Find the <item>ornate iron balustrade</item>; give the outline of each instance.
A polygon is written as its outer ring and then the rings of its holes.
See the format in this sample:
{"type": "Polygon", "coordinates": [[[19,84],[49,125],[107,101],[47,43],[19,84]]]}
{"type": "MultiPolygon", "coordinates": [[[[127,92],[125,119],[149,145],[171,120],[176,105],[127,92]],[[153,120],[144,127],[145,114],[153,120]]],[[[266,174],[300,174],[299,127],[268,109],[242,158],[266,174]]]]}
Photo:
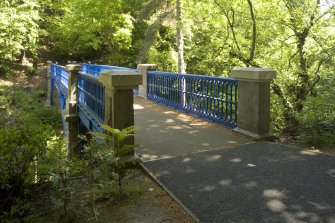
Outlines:
{"type": "Polygon", "coordinates": [[[148,74],[147,85],[148,99],[179,109],[184,111],[213,121],[224,125],[233,128],[237,126],[237,80],[230,78],[213,77],[198,75],[180,74],[168,72],[149,71],[148,74]]]}

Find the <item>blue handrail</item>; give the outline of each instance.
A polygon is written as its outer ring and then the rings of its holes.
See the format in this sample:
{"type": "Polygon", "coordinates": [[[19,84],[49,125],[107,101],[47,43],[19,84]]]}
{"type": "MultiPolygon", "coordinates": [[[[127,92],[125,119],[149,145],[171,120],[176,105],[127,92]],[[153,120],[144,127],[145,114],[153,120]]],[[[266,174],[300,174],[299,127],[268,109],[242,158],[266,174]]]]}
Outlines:
{"type": "MultiPolygon", "coordinates": [[[[68,73],[65,67],[57,64],[52,64],[50,65],[51,77],[51,96],[53,93],[53,88],[55,85],[58,94],[61,114],[62,113],[66,110],[66,100],[68,96],[68,73]]],[[[64,135],[66,135],[66,125],[63,115],[62,118],[62,122],[64,131],[64,135]]],[[[49,101],[52,103],[52,100],[49,101]]]]}
{"type": "Polygon", "coordinates": [[[116,66],[100,65],[87,63],[83,63],[85,64],[82,64],[82,73],[83,73],[96,77],[98,77],[101,72],[107,70],[133,70],[135,69],[120,67],[116,66]]]}
{"type": "Polygon", "coordinates": [[[78,109],[79,115],[81,122],[85,125],[88,130],[93,131],[101,131],[100,125],[104,120],[104,89],[103,85],[99,81],[99,79],[91,75],[86,74],[82,72],[79,72],[78,83],[78,109]]]}
{"type": "Polygon", "coordinates": [[[148,99],[170,106],[213,121],[227,126],[233,128],[237,126],[237,87],[238,83],[236,79],[187,74],[181,74],[169,72],[149,71],[148,74],[147,85],[148,99]]]}

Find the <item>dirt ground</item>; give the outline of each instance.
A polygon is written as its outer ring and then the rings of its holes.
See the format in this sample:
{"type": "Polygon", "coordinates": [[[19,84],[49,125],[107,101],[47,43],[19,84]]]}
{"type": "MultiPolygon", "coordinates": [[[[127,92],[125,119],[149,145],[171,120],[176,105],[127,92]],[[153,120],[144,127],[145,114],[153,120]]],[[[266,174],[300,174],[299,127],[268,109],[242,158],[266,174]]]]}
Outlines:
{"type": "MultiPolygon", "coordinates": [[[[128,181],[133,189],[127,197],[116,199],[111,198],[102,200],[97,200],[95,203],[95,207],[97,219],[95,219],[94,210],[89,199],[91,199],[84,184],[81,185],[81,189],[77,191],[80,197],[75,201],[78,206],[75,211],[76,215],[71,222],[89,222],[112,223],[135,223],[139,222],[148,223],[157,223],[161,222],[172,223],[176,222],[181,223],[191,223],[195,222],[172,198],[141,169],[137,169],[132,177],[128,181]],[[80,205],[81,202],[85,205],[80,205]]],[[[62,215],[62,209],[55,210],[51,196],[51,187],[47,187],[39,191],[32,199],[32,213],[30,214],[36,215],[38,220],[44,222],[46,221],[51,223],[68,222],[62,215]]],[[[124,187],[127,188],[127,182],[124,187]]]]}
{"type": "Polygon", "coordinates": [[[107,201],[97,204],[97,208],[99,213],[99,222],[146,222],[144,223],[173,222],[188,223],[195,222],[177,203],[148,176],[142,171],[137,171],[137,172],[133,180],[141,189],[140,194],[129,196],[128,198],[118,201],[107,201]]]}
{"type": "MultiPolygon", "coordinates": [[[[98,218],[98,222],[112,222],[143,222],[147,223],[154,222],[178,222],[182,223],[195,222],[184,210],[181,206],[176,203],[168,194],[141,169],[138,169],[130,180],[133,186],[136,186],[136,192],[133,192],[128,196],[124,198],[115,200],[111,199],[96,202],[96,209],[98,218]]],[[[51,197],[51,187],[39,189],[32,198],[32,210],[31,214],[37,217],[36,222],[47,220],[47,222],[64,222],[61,213],[53,209],[51,197]]],[[[13,78],[0,78],[0,84],[10,86],[14,83],[21,85],[30,90],[39,89],[47,90],[47,68],[41,64],[37,72],[37,75],[27,76],[22,68],[13,72],[13,78]]],[[[78,216],[74,222],[96,222],[93,211],[89,204],[83,207],[78,209],[78,216]]],[[[85,188],[83,188],[82,194],[85,194],[85,188]]]]}

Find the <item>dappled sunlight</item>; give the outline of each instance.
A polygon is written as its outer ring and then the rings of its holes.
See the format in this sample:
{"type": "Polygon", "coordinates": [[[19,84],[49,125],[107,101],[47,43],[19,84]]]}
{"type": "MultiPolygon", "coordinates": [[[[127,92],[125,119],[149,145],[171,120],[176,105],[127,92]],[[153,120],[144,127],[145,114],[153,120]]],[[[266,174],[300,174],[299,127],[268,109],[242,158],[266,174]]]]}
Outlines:
{"type": "Polygon", "coordinates": [[[268,198],[276,198],[281,199],[285,198],[285,194],[282,192],[276,189],[267,189],[269,190],[264,190],[263,193],[263,197],[268,198]]]}
{"type": "Polygon", "coordinates": [[[182,163],[187,163],[191,161],[191,158],[187,157],[186,159],[185,157],[182,161],[182,163]]]}
{"type": "Polygon", "coordinates": [[[300,153],[304,155],[308,155],[315,156],[320,154],[322,153],[318,150],[304,150],[300,152],[300,153]]]}
{"type": "Polygon", "coordinates": [[[227,143],[232,144],[237,144],[237,142],[235,141],[227,141],[227,143]]]}
{"type": "Polygon", "coordinates": [[[172,119],[167,119],[166,118],[165,123],[173,123],[176,122],[172,119]]]}
{"type": "Polygon", "coordinates": [[[138,104],[133,104],[134,111],[135,110],[140,110],[144,109],[144,107],[138,104]]]}
{"type": "MultiPolygon", "coordinates": [[[[286,222],[293,223],[299,223],[312,222],[314,223],[323,222],[317,214],[313,213],[306,212],[302,211],[295,213],[293,213],[287,212],[286,211],[282,213],[282,215],[286,221],[286,222]]],[[[333,223],[334,221],[334,219],[332,220],[327,221],[327,223],[333,223]]]]}
{"type": "Polygon", "coordinates": [[[206,186],[199,191],[207,192],[211,192],[217,189],[217,187],[210,185],[208,185],[206,186]]]}
{"type": "Polygon", "coordinates": [[[331,177],[335,177],[335,169],[329,169],[331,170],[327,171],[327,175],[328,173],[331,177]]]}
{"type": "Polygon", "coordinates": [[[230,162],[237,163],[241,162],[243,160],[239,158],[233,158],[235,159],[231,159],[230,162]]]}
{"type": "Polygon", "coordinates": [[[201,145],[206,147],[210,146],[210,143],[201,143],[201,145]]]}
{"type": "Polygon", "coordinates": [[[151,161],[156,160],[167,159],[172,157],[174,156],[164,155],[154,155],[148,154],[142,153],[144,154],[137,154],[143,162],[144,161],[151,161]]]}
{"type": "Polygon", "coordinates": [[[175,126],[169,126],[165,128],[167,129],[178,130],[190,128],[186,125],[173,125],[175,126]]]}
{"type": "Polygon", "coordinates": [[[276,212],[283,212],[286,208],[286,206],[281,200],[277,199],[272,199],[267,202],[267,206],[271,211],[276,212]]]}
{"type": "Polygon", "coordinates": [[[213,156],[208,156],[206,160],[209,161],[216,161],[222,158],[222,156],[220,155],[211,155],[213,156]]]}
{"type": "Polygon", "coordinates": [[[200,131],[196,130],[191,130],[193,131],[188,131],[188,133],[192,135],[195,134],[200,133],[200,131]]]}
{"type": "Polygon", "coordinates": [[[224,179],[220,181],[219,180],[219,184],[223,187],[228,187],[232,185],[233,181],[230,179],[224,179]]]}
{"type": "Polygon", "coordinates": [[[0,79],[0,86],[7,86],[8,87],[13,86],[13,82],[6,80],[4,80],[0,79]]]}
{"type": "Polygon", "coordinates": [[[248,189],[253,189],[259,186],[259,184],[255,181],[250,181],[246,183],[243,185],[243,186],[248,189]]]}

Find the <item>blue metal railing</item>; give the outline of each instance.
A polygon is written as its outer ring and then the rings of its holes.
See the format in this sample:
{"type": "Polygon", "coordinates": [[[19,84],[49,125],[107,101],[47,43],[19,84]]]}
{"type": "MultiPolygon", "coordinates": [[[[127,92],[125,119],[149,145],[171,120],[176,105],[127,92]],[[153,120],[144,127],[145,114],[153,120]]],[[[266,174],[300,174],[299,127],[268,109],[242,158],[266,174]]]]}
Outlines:
{"type": "MultiPolygon", "coordinates": [[[[103,131],[100,124],[104,122],[104,89],[103,85],[99,81],[99,76],[102,71],[109,70],[133,70],[133,69],[121,67],[114,66],[100,65],[87,63],[83,63],[81,72],[79,72],[78,81],[78,113],[80,118],[80,122],[81,126],[85,126],[89,131],[96,131],[100,132],[103,131]]],[[[57,64],[51,64],[50,68],[51,72],[51,95],[53,94],[53,90],[54,86],[56,87],[60,101],[60,106],[62,114],[66,109],[66,101],[68,94],[68,73],[65,67],[57,64]]],[[[62,117],[63,125],[64,132],[66,132],[66,126],[64,121],[64,117],[62,117]]],[[[50,102],[52,105],[52,96],[50,102]]]]}
{"type": "MultiPolygon", "coordinates": [[[[213,77],[198,75],[182,74],[167,72],[149,71],[147,81],[147,95],[148,99],[158,102],[213,121],[227,126],[232,128],[237,126],[237,80],[230,78],[213,77]]],[[[104,100],[105,94],[103,85],[100,83],[99,78],[100,73],[105,70],[132,70],[134,69],[113,66],[90,64],[82,64],[82,70],[79,74],[78,81],[78,111],[81,123],[90,131],[102,131],[100,126],[104,121],[104,100]]],[[[55,64],[51,64],[51,94],[55,85],[60,101],[61,112],[64,112],[66,108],[66,100],[68,93],[68,73],[65,67],[55,64]]],[[[65,131],[66,126],[63,118],[63,125],[65,131]]]]}
{"type": "Polygon", "coordinates": [[[102,130],[100,126],[104,119],[104,86],[100,83],[98,78],[83,72],[79,72],[78,87],[78,111],[81,122],[85,125],[88,130],[101,132],[102,130]]]}
{"type": "MultiPolygon", "coordinates": [[[[57,91],[59,99],[60,109],[60,110],[62,114],[65,112],[66,108],[66,101],[68,94],[68,73],[65,67],[57,64],[51,64],[50,68],[51,74],[51,79],[50,77],[51,85],[51,97],[52,98],[53,92],[53,88],[55,87],[57,91]]],[[[63,115],[62,116],[62,123],[64,131],[64,136],[66,133],[66,124],[63,115]]],[[[52,99],[51,99],[50,102],[52,105],[53,103],[52,99]]]]}
{"type": "Polygon", "coordinates": [[[109,70],[132,70],[134,69],[121,67],[116,66],[100,65],[87,63],[86,64],[82,64],[82,72],[89,75],[96,77],[99,77],[99,75],[102,71],[109,70]]]}
{"type": "Polygon", "coordinates": [[[225,78],[205,76],[200,75],[180,74],[168,72],[149,71],[147,81],[147,96],[150,100],[167,105],[216,122],[232,128],[237,127],[237,80],[230,78],[225,78]]]}

